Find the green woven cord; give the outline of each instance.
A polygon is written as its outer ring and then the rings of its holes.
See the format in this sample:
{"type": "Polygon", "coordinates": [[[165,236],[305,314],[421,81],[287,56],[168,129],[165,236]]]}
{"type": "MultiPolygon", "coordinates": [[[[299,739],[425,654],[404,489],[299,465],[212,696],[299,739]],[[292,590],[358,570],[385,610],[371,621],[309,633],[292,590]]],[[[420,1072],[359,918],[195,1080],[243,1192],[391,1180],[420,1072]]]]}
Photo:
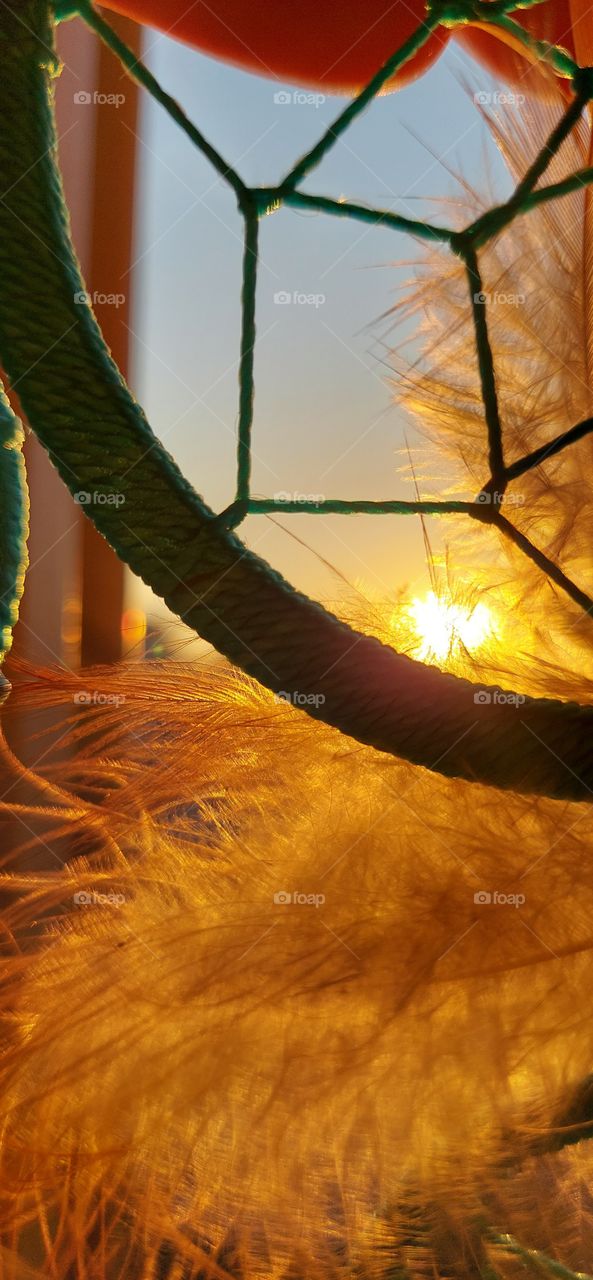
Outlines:
{"type": "Polygon", "coordinates": [[[22,425],[13,412],[7,398],[0,388],[0,665],[12,644],[12,630],[17,620],[19,603],[22,596],[27,559],[26,539],[28,530],[28,500],[24,461],[22,453],[23,434],[22,425]]]}
{"type": "Polygon", "coordinates": [[[525,700],[519,711],[513,702],[475,700],[477,691],[472,684],[413,661],[352,630],[292,588],[217,521],[154,435],[110,358],[91,310],[77,297],[85,289],[71,246],[55,155],[52,108],[54,58],[47,0],[21,0],[17,14],[4,4],[0,10],[0,359],[18,389],[26,415],[73,495],[85,494],[85,510],[124,561],[183,619],[228,658],[276,692],[290,695],[310,712],[363,742],[440,772],[512,788],[586,800],[593,794],[592,709],[543,700],[525,700]]]}

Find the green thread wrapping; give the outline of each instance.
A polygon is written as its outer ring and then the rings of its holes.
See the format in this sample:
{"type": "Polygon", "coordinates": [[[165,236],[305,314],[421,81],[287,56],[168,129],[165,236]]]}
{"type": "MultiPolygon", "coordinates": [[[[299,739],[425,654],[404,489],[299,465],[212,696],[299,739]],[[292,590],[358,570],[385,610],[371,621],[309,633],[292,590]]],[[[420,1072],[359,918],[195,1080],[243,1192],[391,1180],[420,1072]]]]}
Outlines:
{"type": "Polygon", "coordinates": [[[249,501],[251,468],[251,437],[254,408],[254,363],[256,332],[256,295],[259,223],[257,210],[251,201],[244,212],[245,230],[243,268],[241,347],[239,369],[239,412],[238,435],[237,502],[242,503],[249,501]]]}
{"type": "Polygon", "coordinates": [[[82,7],[78,0],[54,0],[54,15],[56,22],[66,20],[80,15],[82,11],[82,7]]]}
{"type": "Polygon", "coordinates": [[[471,242],[462,252],[465,263],[471,302],[481,387],[489,443],[490,487],[497,492],[506,486],[506,479],[502,438],[502,428],[499,411],[493,358],[489,338],[486,314],[487,299],[483,291],[483,285],[476,252],[471,242]]]}
{"type": "Polygon", "coordinates": [[[23,436],[22,425],[13,412],[6,396],[0,392],[0,664],[3,660],[12,643],[12,630],[17,620],[19,603],[23,593],[25,572],[27,561],[26,539],[28,530],[28,502],[24,460],[22,452],[23,436]]]}

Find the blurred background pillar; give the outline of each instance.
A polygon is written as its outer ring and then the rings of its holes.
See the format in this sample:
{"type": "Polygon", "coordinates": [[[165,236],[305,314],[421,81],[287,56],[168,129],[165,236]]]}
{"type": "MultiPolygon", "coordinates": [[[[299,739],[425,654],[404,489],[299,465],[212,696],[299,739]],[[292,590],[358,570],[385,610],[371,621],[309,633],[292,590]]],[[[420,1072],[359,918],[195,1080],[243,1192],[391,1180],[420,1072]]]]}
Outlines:
{"type": "MultiPolygon", "coordinates": [[[[132,262],[138,115],[138,87],[124,74],[118,61],[104,45],[99,44],[97,84],[101,93],[107,96],[107,105],[95,107],[94,186],[90,212],[89,288],[96,293],[95,310],[108,346],[124,377],[129,372],[132,262]],[[112,98],[118,106],[108,105],[112,98]]],[[[83,665],[116,662],[122,655],[122,636],[124,567],[87,519],[82,523],[82,575],[81,660],[83,665]]],[[[114,26],[136,53],[140,53],[140,27],[128,20],[109,15],[114,26]]]]}
{"type": "MultiPolygon", "coordinates": [[[[129,371],[131,278],[138,115],[138,91],[116,60],[78,18],[58,27],[58,48],[64,66],[56,87],[59,154],[71,219],[73,239],[96,314],[108,344],[124,376],[129,371]]],[[[20,621],[15,632],[14,654],[36,664],[64,663],[70,667],[116,661],[122,653],[123,566],[84,517],[35,439],[29,435],[25,446],[31,502],[30,563],[20,621]]],[[[141,29],[129,20],[108,16],[135,53],[140,51],[141,29]]]]}
{"type": "MultiPolygon", "coordinates": [[[[138,110],[138,92],[116,61],[78,18],[59,25],[57,46],[64,66],[56,85],[58,145],[74,243],[94,309],[111,350],[125,376],[129,367],[132,247],[138,110]]],[[[27,435],[25,449],[31,504],[28,571],[19,621],[15,629],[13,655],[37,667],[63,665],[75,670],[83,663],[116,662],[122,651],[123,566],[89,524],[32,434],[27,435]]],[[[52,741],[59,741],[76,708],[47,712],[11,711],[17,704],[9,697],[1,718],[8,743],[27,766],[42,768],[52,741]]],[[[22,868],[55,867],[56,857],[68,856],[67,848],[56,854],[45,844],[43,818],[7,812],[2,814],[0,844],[3,855],[10,859],[14,850],[22,868]]],[[[13,774],[0,767],[0,796],[26,804],[39,802],[39,792],[26,779],[15,786],[13,774]]],[[[111,18],[122,36],[138,52],[142,29],[126,20],[111,18]]],[[[20,676],[11,669],[11,654],[5,672],[13,681],[20,676]]],[[[18,385],[11,396],[18,413],[18,385]]]]}

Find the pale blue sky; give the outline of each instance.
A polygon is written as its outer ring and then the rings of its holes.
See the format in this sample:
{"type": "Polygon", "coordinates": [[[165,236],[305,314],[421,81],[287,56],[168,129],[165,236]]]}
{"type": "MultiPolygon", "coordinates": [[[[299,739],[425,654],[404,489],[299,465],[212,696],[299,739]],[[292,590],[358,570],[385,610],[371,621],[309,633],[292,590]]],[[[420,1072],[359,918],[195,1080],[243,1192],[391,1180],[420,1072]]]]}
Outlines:
{"type": "MultiPolygon", "coordinates": [[[[408,277],[419,247],[407,236],[325,216],[280,210],[261,225],[253,492],[269,496],[280,490],[348,497],[413,496],[410,486],[399,475],[404,422],[391,403],[382,314],[397,302],[397,287],[408,277]],[[279,305],[273,302],[276,291],[323,295],[324,303],[279,305]]],[[[233,498],[242,225],[232,193],[158,106],[144,97],[140,162],[140,216],[136,248],[133,383],[153,426],[210,505],[220,509],[233,498]]],[[[470,71],[478,88],[489,88],[488,78],[451,45],[436,66],[419,81],[374,103],[306,182],[304,189],[352,198],[414,215],[427,211],[426,199],[450,194],[455,184],[443,164],[476,180],[484,169],[486,134],[478,112],[459,80],[470,71]]],[[[150,35],[146,57],[158,77],[221,152],[250,184],[272,184],[320,135],[345,102],[331,96],[317,106],[304,102],[277,103],[273,96],[284,86],[223,65],[168,39],[150,35]]],[[[281,520],[351,578],[382,594],[423,574],[424,557],[419,522],[413,517],[281,517],[281,520]]],[[[263,517],[253,517],[242,527],[245,538],[296,584],[325,599],[336,595],[336,584],[321,564],[263,517]]]]}

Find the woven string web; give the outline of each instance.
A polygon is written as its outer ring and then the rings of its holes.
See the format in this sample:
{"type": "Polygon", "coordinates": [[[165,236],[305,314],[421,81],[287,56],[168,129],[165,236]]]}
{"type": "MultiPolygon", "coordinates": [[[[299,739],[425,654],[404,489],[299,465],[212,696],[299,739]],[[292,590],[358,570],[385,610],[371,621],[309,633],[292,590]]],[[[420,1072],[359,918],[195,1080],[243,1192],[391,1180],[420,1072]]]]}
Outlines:
{"type": "MultiPolygon", "coordinates": [[[[593,167],[583,168],[550,185],[538,185],[550,163],[593,96],[593,68],[581,68],[564,50],[531,37],[509,14],[516,9],[532,8],[543,0],[457,0],[429,0],[426,19],[388,60],[359,95],[351,101],[314,145],[275,187],[248,187],[145,66],[85,0],[76,6],[84,20],[111,48],[131,76],[157,100],[234,191],[244,226],[236,493],[233,503],[217,517],[223,527],[235,528],[249,515],[275,512],[321,514],[462,514],[495,526],[586,612],[593,612],[593,599],[577,586],[551,559],[505,517],[499,508],[511,482],[593,431],[593,417],[585,420],[510,465],[506,461],[489,328],[488,302],[483,290],[479,251],[518,217],[541,204],[593,183],[593,167]],[[423,240],[443,244],[464,263],[472,317],[488,447],[490,473],[474,501],[383,501],[328,499],[323,501],[288,501],[254,497],[251,491],[251,445],[254,414],[254,364],[260,219],[285,205],[407,232],[423,240]],[[447,28],[484,21],[517,40],[530,55],[570,82],[574,94],[549,138],[508,200],[493,207],[462,229],[454,229],[354,202],[301,192],[300,186],[369,104],[405,63],[412,59],[439,26],[447,28]]],[[[72,4],[65,4],[63,12],[72,12],[72,4]]]]}

